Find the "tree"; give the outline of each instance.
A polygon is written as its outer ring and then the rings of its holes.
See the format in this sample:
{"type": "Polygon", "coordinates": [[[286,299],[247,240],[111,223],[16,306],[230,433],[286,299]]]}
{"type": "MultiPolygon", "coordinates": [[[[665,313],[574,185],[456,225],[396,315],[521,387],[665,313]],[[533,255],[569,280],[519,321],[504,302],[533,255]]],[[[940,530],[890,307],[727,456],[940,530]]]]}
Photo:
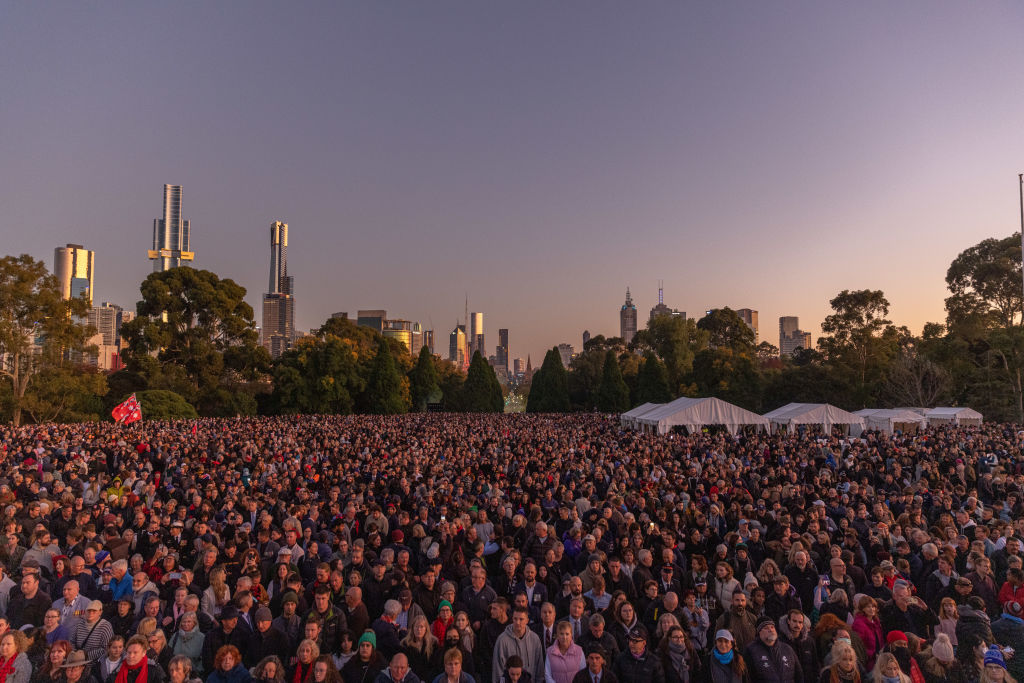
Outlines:
{"type": "Polygon", "coordinates": [[[235,379],[254,379],[270,370],[270,356],[259,344],[251,307],[244,300],[246,290],[230,279],[221,279],[212,272],[185,267],[150,274],[140,287],[142,299],[137,305],[138,317],[121,328],[127,343],[125,355],[128,369],[144,375],[150,388],[176,389],[188,399],[216,407],[218,395],[216,391],[223,383],[235,379]]]}
{"type": "Polygon", "coordinates": [[[694,357],[697,351],[707,347],[708,341],[708,331],[697,328],[695,321],[669,315],[660,315],[650,320],[646,329],[638,331],[631,345],[633,348],[654,351],[666,366],[671,390],[673,394],[680,395],[690,388],[685,385],[687,375],[691,372],[694,357]]]}
{"type": "Polygon", "coordinates": [[[758,370],[750,353],[726,346],[705,349],[699,352],[694,359],[692,375],[699,395],[717,397],[755,411],[759,410],[761,381],[758,370]]]}
{"type": "Polygon", "coordinates": [[[635,404],[639,405],[647,402],[656,403],[664,403],[674,399],[669,387],[667,370],[664,365],[651,350],[644,354],[644,360],[640,367],[638,375],[638,386],[635,404]]]}
{"type": "Polygon", "coordinates": [[[889,311],[889,303],[881,290],[844,290],[829,302],[834,312],[828,316],[822,324],[822,331],[826,334],[817,340],[819,348],[824,354],[830,367],[854,390],[848,400],[850,405],[862,408],[877,401],[879,385],[884,378],[885,369],[897,350],[900,341],[899,332],[886,317],[889,311]]]}
{"type": "Polygon", "coordinates": [[[954,260],[947,271],[946,279],[951,295],[945,302],[952,326],[990,329],[996,327],[1008,328],[1022,323],[1022,308],[1021,239],[1020,232],[1002,239],[986,239],[960,253],[954,260]]]}
{"type": "Polygon", "coordinates": [[[408,411],[409,404],[408,395],[408,381],[399,371],[386,340],[381,337],[368,381],[363,402],[367,412],[374,414],[401,414],[408,411]]]}
{"type": "Polygon", "coordinates": [[[906,351],[899,354],[887,369],[884,387],[884,392],[892,406],[913,406],[928,407],[938,405],[941,399],[947,395],[950,387],[950,374],[935,363],[913,351],[906,351]]]}
{"type": "Polygon", "coordinates": [[[423,346],[420,351],[416,365],[409,374],[412,409],[419,412],[425,411],[428,403],[435,403],[440,401],[442,396],[437,372],[432,354],[427,346],[423,346]]]}
{"type": "Polygon", "coordinates": [[[756,341],[756,337],[752,328],[732,309],[727,307],[720,309],[715,309],[711,311],[697,322],[697,328],[706,331],[708,335],[707,345],[714,348],[728,348],[746,352],[752,351],[756,341]]]}
{"type": "Polygon", "coordinates": [[[11,413],[14,426],[20,425],[26,394],[35,377],[45,369],[59,368],[65,365],[75,353],[89,352],[88,339],[95,331],[80,321],[87,313],[90,304],[84,297],[62,300],[59,284],[56,278],[48,273],[44,263],[24,254],[18,257],[6,256],[0,259],[0,357],[5,358],[0,370],[0,376],[9,381],[11,389],[11,413]]]}
{"type": "Polygon", "coordinates": [[[504,408],[504,401],[501,390],[493,369],[482,356],[478,350],[473,355],[462,390],[463,395],[461,405],[462,410],[468,412],[502,412],[504,408]]]}
{"type": "MultiPolygon", "coordinates": [[[[143,420],[165,420],[194,419],[198,416],[194,407],[187,402],[185,398],[174,392],[163,390],[146,390],[136,394],[143,416],[143,420]]],[[[127,396],[121,398],[122,402],[127,396]]]]}
{"type": "Polygon", "coordinates": [[[567,373],[556,346],[546,353],[541,368],[534,373],[527,402],[526,411],[531,413],[540,412],[568,412],[570,408],[568,389],[567,373]]]}
{"type": "Polygon", "coordinates": [[[104,411],[104,397],[108,390],[106,375],[90,366],[73,366],[69,365],[42,368],[24,395],[23,410],[34,423],[99,421],[104,411]]]}
{"type": "Polygon", "coordinates": [[[462,410],[462,387],[466,379],[465,373],[453,362],[439,358],[435,356],[433,360],[435,371],[437,375],[442,398],[441,400],[444,411],[455,412],[462,410]]]}
{"type": "Polygon", "coordinates": [[[595,403],[599,410],[610,412],[623,412],[629,409],[630,396],[628,387],[624,381],[615,352],[609,349],[605,354],[602,377],[595,403]]]}

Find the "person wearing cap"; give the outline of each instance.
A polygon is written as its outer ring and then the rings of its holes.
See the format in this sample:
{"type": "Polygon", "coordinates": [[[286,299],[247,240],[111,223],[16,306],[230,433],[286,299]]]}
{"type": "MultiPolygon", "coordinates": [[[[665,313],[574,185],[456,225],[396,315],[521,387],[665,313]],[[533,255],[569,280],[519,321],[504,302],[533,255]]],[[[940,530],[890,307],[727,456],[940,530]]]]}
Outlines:
{"type": "Polygon", "coordinates": [[[992,645],[984,652],[983,663],[983,670],[980,679],[981,683],[1002,683],[1005,681],[1012,680],[1008,675],[1007,667],[1003,653],[998,645],[992,645]]]}
{"type": "Polygon", "coordinates": [[[734,640],[730,631],[721,628],[715,632],[714,646],[708,661],[709,665],[708,678],[713,683],[746,683],[748,676],[747,667],[742,654],[736,650],[734,640]]]}
{"type": "Polygon", "coordinates": [[[609,658],[609,651],[595,643],[585,648],[586,662],[585,668],[576,673],[571,683],[618,683],[618,679],[608,666],[609,658]]]}
{"type": "Polygon", "coordinates": [[[85,652],[80,650],[76,650],[68,654],[60,667],[63,672],[63,679],[64,683],[78,683],[87,682],[95,683],[96,678],[88,675],[91,664],[85,652]]]}
{"type": "Polygon", "coordinates": [[[996,643],[1004,647],[1012,648],[1017,654],[1009,659],[1008,670],[1013,677],[1019,680],[1024,680],[1024,605],[1016,601],[1010,601],[1004,605],[1001,616],[991,624],[991,631],[996,643]]]}
{"type": "MultiPolygon", "coordinates": [[[[744,657],[749,666],[751,683],[783,683],[800,682],[804,680],[804,673],[798,657],[791,647],[779,639],[775,623],[770,617],[762,616],[756,621],[756,639],[744,650],[744,657]]],[[[808,672],[809,676],[814,672],[808,672]]]]}
{"type": "Polygon", "coordinates": [[[642,625],[638,625],[629,632],[627,639],[627,649],[616,656],[613,663],[612,670],[620,681],[641,681],[645,683],[665,683],[665,673],[659,657],[648,647],[649,636],[646,628],[642,625]]]}

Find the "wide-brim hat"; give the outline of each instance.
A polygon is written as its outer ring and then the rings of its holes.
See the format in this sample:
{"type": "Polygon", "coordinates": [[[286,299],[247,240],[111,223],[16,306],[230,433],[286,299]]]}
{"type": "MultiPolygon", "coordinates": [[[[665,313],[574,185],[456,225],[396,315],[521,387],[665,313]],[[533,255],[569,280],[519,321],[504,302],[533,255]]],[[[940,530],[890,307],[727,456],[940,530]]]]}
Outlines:
{"type": "Polygon", "coordinates": [[[64,669],[79,666],[86,666],[92,663],[85,652],[81,650],[76,650],[68,654],[63,664],[59,668],[64,669]]]}

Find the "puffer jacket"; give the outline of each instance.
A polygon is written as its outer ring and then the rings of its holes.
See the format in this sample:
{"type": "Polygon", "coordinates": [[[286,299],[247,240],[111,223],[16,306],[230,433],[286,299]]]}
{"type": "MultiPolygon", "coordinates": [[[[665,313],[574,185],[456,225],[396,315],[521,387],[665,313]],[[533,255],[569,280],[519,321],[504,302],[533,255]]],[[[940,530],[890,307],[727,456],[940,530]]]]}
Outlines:
{"type": "Polygon", "coordinates": [[[663,667],[658,657],[648,649],[640,658],[636,657],[628,650],[617,655],[614,660],[612,671],[620,681],[626,681],[642,683],[665,683],[665,676],[663,667]]]}

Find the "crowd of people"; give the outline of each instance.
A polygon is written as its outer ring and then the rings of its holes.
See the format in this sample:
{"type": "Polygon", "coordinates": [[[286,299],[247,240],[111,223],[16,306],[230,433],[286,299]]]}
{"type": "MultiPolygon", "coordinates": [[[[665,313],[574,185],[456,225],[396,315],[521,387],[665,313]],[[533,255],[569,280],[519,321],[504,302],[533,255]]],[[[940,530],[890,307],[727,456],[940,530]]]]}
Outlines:
{"type": "Polygon", "coordinates": [[[653,435],[624,430],[614,415],[425,415],[393,416],[304,416],[167,423],[42,425],[0,429],[0,683],[692,683],[818,682],[825,683],[1014,683],[1024,677],[1024,434],[1011,425],[930,428],[906,434],[867,433],[858,439],[809,431],[653,435]]]}

